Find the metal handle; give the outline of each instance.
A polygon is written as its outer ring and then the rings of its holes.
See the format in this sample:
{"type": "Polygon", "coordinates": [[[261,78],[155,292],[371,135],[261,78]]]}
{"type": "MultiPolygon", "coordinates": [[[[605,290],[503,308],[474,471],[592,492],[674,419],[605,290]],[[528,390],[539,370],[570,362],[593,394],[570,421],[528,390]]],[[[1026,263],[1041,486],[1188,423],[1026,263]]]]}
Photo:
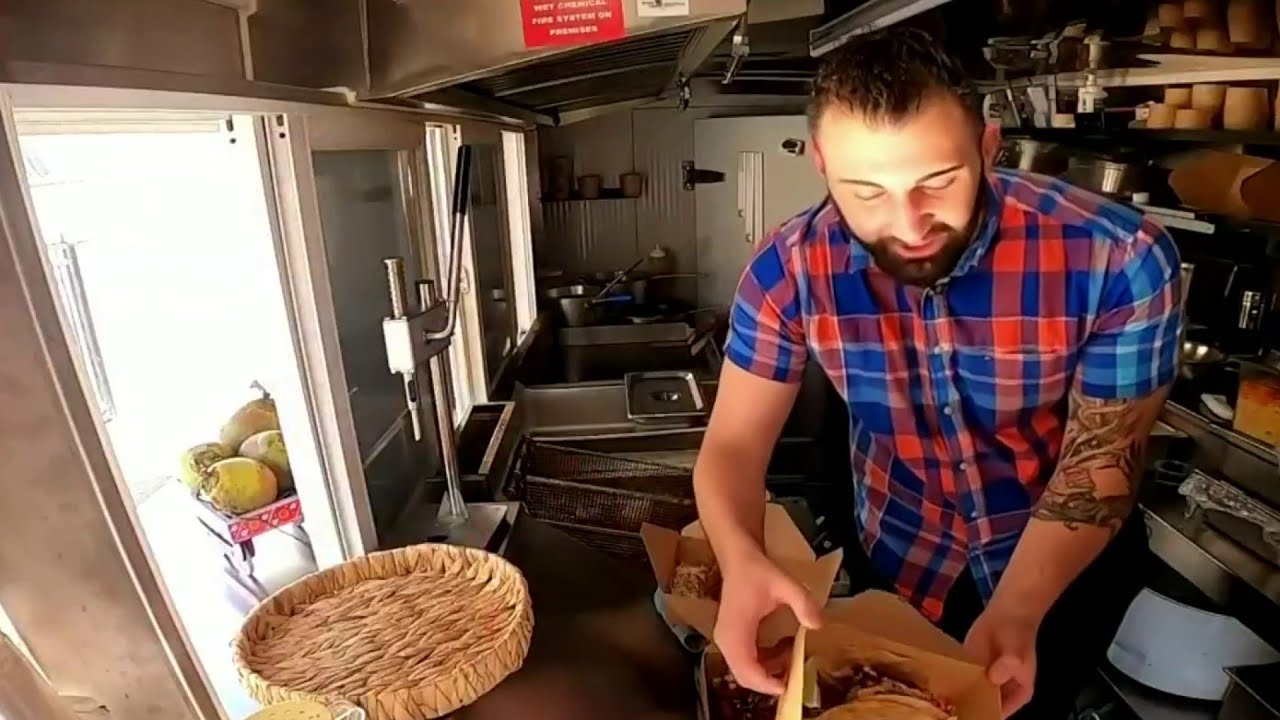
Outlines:
{"type": "Polygon", "coordinates": [[[396,257],[383,258],[391,305],[391,317],[398,319],[405,317],[406,294],[405,283],[404,262],[402,258],[396,257]]]}
{"type": "Polygon", "coordinates": [[[605,285],[603,289],[594,296],[587,304],[590,305],[597,303],[614,287],[620,283],[627,275],[638,267],[645,261],[646,257],[641,257],[624,270],[618,271],[613,278],[605,285]]]}
{"type": "Polygon", "coordinates": [[[442,340],[450,337],[456,325],[462,262],[462,239],[470,197],[470,168],[472,160],[472,146],[464,144],[459,146],[456,161],[452,203],[452,216],[450,228],[450,247],[447,283],[443,299],[448,308],[448,317],[445,327],[440,331],[427,334],[427,341],[442,340]]]}

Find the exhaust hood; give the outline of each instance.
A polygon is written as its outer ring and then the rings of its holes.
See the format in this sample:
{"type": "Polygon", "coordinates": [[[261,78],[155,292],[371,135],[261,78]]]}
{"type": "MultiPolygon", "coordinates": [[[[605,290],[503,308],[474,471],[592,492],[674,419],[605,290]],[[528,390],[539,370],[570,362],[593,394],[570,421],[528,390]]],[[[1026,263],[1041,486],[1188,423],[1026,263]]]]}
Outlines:
{"type": "Polygon", "coordinates": [[[663,10],[682,14],[642,15],[642,8],[660,7],[665,3],[652,0],[472,0],[449,2],[438,0],[366,0],[369,86],[366,98],[401,98],[451,104],[472,103],[492,109],[507,105],[557,122],[560,114],[642,98],[654,98],[673,85],[680,75],[688,76],[727,37],[746,10],[747,0],[666,0],[663,10]],[[561,47],[527,47],[524,16],[536,5],[540,12],[570,14],[594,7],[622,10],[620,38],[561,47]]]}

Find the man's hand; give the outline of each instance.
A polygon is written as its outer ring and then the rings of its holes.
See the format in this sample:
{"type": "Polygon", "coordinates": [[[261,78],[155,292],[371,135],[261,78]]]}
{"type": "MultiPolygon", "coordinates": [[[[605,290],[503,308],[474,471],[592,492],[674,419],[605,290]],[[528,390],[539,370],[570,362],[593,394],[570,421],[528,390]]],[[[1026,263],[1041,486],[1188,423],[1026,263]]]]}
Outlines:
{"type": "Polygon", "coordinates": [[[755,553],[726,566],[722,566],[723,577],[720,608],[714,633],[714,640],[739,685],[765,694],[780,695],[785,688],[783,681],[767,672],[758,653],[757,643],[758,631],[761,621],[777,608],[788,605],[802,625],[813,630],[821,624],[821,609],[802,585],[788,576],[763,554],[755,553]]]}
{"type": "Polygon", "coordinates": [[[991,604],[978,618],[971,627],[965,641],[965,647],[977,659],[986,665],[988,679],[1000,689],[1001,697],[1002,717],[1007,718],[1022,707],[1031,699],[1035,685],[1036,667],[1036,639],[1039,627],[1039,618],[1031,614],[991,604]]]}

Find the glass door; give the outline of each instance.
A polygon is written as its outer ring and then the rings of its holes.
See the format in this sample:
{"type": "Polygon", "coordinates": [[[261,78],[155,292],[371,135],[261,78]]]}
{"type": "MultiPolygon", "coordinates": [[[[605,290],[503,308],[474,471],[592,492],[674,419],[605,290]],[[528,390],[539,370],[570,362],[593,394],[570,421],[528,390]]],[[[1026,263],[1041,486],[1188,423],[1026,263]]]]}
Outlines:
{"type": "MultiPolygon", "coordinates": [[[[344,383],[369,516],[378,536],[391,534],[405,507],[419,498],[425,479],[439,473],[440,461],[429,374],[424,370],[417,374],[421,438],[414,437],[401,377],[388,371],[381,321],[392,312],[383,258],[403,257],[411,309],[418,308],[417,281],[442,276],[432,250],[430,212],[433,197],[427,175],[426,122],[411,116],[403,118],[385,118],[356,127],[315,116],[306,119],[307,154],[311,168],[316,218],[332,301],[344,383]]],[[[446,289],[437,281],[437,292],[443,295],[446,289]]]]}

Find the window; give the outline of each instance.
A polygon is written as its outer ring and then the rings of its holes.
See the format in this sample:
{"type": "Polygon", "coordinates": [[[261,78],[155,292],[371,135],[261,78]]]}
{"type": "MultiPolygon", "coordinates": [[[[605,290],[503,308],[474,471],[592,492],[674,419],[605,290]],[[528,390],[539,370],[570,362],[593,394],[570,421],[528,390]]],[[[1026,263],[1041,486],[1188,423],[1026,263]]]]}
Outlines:
{"type": "Polygon", "coordinates": [[[524,133],[517,131],[503,131],[502,136],[508,219],[511,250],[512,274],[518,338],[522,339],[531,329],[537,314],[531,228],[526,148],[524,133]]]}
{"type": "MultiPolygon", "coordinates": [[[[536,315],[536,305],[525,137],[521,131],[478,131],[477,135],[490,140],[474,143],[471,173],[471,203],[462,241],[462,269],[457,328],[449,351],[455,422],[461,423],[473,404],[487,401],[489,384],[495,381],[510,353],[532,328],[536,315]],[[484,245],[478,253],[476,242],[484,245]]],[[[457,149],[462,139],[458,126],[433,124],[427,127],[427,159],[432,207],[436,272],[444,294],[450,253],[451,199],[457,149]]]]}
{"type": "MultiPolygon", "coordinates": [[[[473,404],[487,401],[477,303],[471,281],[473,270],[469,222],[463,229],[461,256],[462,263],[457,325],[448,353],[453,400],[453,415],[455,423],[461,425],[473,404]]],[[[434,237],[436,275],[442,297],[449,293],[448,278],[453,183],[457,149],[461,143],[458,125],[427,125],[426,136],[428,178],[433,212],[432,233],[434,237]]]]}

